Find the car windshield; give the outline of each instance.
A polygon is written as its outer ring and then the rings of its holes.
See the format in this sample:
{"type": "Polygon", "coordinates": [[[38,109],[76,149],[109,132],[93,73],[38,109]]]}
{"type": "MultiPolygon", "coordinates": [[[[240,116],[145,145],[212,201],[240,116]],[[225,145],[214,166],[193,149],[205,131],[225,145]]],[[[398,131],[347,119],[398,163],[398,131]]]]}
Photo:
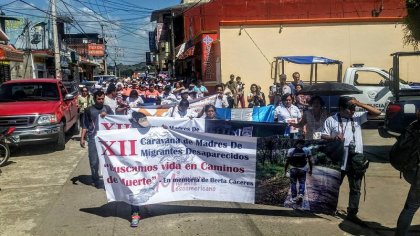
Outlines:
{"type": "Polygon", "coordinates": [[[59,100],[59,93],[56,83],[42,83],[36,82],[38,83],[18,83],[2,84],[0,87],[0,102],[21,101],[38,101],[55,100],[59,100]]]}

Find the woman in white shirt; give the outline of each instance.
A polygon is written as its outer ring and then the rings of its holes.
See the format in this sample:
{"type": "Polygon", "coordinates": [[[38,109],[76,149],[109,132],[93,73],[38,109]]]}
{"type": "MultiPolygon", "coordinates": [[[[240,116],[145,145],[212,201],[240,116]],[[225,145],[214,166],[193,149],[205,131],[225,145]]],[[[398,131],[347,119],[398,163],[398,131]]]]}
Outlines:
{"type": "Polygon", "coordinates": [[[137,90],[132,90],[130,93],[129,97],[127,97],[126,102],[129,106],[133,108],[134,107],[138,107],[139,104],[143,104],[144,103],[143,99],[139,96],[137,90]]]}
{"type": "Polygon", "coordinates": [[[299,109],[299,108],[294,105],[293,104],[293,98],[291,94],[286,94],[281,97],[282,102],[275,108],[274,113],[274,119],[278,121],[280,123],[288,123],[292,122],[295,123],[299,122],[302,117],[301,113],[299,109]]]}

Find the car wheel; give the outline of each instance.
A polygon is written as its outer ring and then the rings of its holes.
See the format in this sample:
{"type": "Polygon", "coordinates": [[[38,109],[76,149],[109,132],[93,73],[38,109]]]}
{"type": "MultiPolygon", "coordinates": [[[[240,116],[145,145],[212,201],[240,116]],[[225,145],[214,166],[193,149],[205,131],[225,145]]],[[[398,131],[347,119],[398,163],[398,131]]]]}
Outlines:
{"type": "Polygon", "coordinates": [[[57,140],[56,145],[56,149],[57,151],[61,151],[65,149],[65,139],[64,124],[62,121],[60,124],[60,129],[59,131],[57,140]]]}

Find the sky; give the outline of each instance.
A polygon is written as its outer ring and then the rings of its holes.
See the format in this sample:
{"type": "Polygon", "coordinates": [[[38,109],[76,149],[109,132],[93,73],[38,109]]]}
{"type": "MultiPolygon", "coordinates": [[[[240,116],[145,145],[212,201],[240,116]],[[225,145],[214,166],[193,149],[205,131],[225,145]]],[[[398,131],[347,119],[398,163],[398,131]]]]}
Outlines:
{"type": "MultiPolygon", "coordinates": [[[[101,24],[104,26],[105,36],[108,43],[108,62],[114,64],[114,62],[126,64],[134,64],[145,61],[145,53],[149,51],[148,38],[148,32],[154,30],[155,24],[150,22],[151,11],[160,9],[179,4],[182,0],[56,0],[57,4],[57,14],[72,17],[74,21],[67,29],[69,33],[101,33],[101,24]]],[[[23,44],[22,37],[19,37],[24,26],[23,19],[27,18],[33,24],[45,20],[45,17],[51,16],[50,9],[50,0],[0,0],[0,9],[8,16],[13,16],[23,20],[19,22],[14,22],[14,25],[7,28],[6,31],[10,38],[10,42],[18,47],[23,44]]]]}

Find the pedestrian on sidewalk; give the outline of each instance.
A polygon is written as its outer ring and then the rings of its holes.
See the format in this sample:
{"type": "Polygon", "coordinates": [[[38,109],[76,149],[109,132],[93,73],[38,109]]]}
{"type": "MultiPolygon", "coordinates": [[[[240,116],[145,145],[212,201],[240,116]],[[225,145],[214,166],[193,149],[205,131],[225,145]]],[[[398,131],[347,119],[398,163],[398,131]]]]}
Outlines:
{"type": "Polygon", "coordinates": [[[286,177],[287,175],[288,168],[290,164],[290,169],[289,174],[291,194],[291,198],[290,203],[298,203],[302,202],[305,194],[305,190],[306,174],[312,175],[312,171],[313,165],[311,159],[311,154],[310,150],[304,147],[305,141],[302,139],[298,139],[295,144],[295,147],[288,150],[287,157],[284,172],[286,177]],[[296,186],[299,182],[299,190],[298,192],[296,186]],[[308,169],[308,163],[309,165],[309,172],[308,169]]]}
{"type": "MultiPolygon", "coordinates": [[[[353,160],[360,160],[360,158],[355,159],[363,154],[363,146],[361,125],[368,120],[368,115],[372,117],[380,116],[381,112],[375,108],[369,105],[362,103],[352,97],[344,96],[339,98],[339,112],[336,114],[327,118],[324,123],[324,127],[321,136],[322,139],[327,140],[338,140],[343,142],[344,150],[341,162],[341,185],[346,175],[348,179],[350,192],[346,219],[360,225],[364,226],[366,224],[361,220],[357,216],[360,198],[361,183],[364,176],[364,172],[361,174],[355,166],[361,166],[353,160]],[[368,111],[366,112],[355,112],[357,106],[368,111]]],[[[364,170],[366,172],[367,165],[364,170]]]]}
{"type": "MultiPolygon", "coordinates": [[[[395,234],[397,236],[403,236],[408,235],[409,228],[411,224],[413,218],[415,214],[420,207],[420,163],[418,163],[417,166],[413,166],[412,169],[402,172],[405,179],[411,184],[405,204],[400,214],[397,222],[397,226],[395,234]]],[[[417,112],[417,120],[410,124],[406,130],[412,133],[420,133],[420,109],[417,112]]],[[[418,151],[418,145],[417,148],[417,154],[414,148],[410,151],[416,155],[419,162],[420,154],[418,151]]],[[[415,137],[411,136],[409,137],[416,139],[412,142],[420,145],[420,141],[419,136],[415,137]]]]}
{"type": "Polygon", "coordinates": [[[104,117],[107,115],[113,115],[114,113],[112,109],[108,105],[104,105],[105,94],[102,90],[98,90],[93,94],[94,99],[94,103],[92,106],[85,108],[84,121],[82,124],[82,129],[80,141],[80,146],[85,149],[85,137],[87,133],[88,139],[88,153],[90,166],[93,185],[97,188],[101,188],[102,186],[99,177],[99,159],[95,142],[95,137],[99,128],[99,116],[104,117]]]}

